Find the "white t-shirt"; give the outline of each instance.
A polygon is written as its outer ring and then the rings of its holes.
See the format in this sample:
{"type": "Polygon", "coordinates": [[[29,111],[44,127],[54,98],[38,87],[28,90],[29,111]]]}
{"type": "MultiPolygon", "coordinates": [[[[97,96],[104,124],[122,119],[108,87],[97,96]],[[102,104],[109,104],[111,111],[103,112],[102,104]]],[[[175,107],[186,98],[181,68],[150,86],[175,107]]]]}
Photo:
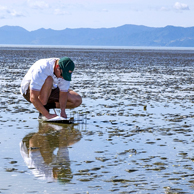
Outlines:
{"type": "Polygon", "coordinates": [[[53,89],[57,87],[58,86],[61,92],[67,92],[70,86],[70,81],[67,81],[61,78],[57,78],[54,74],[54,69],[55,61],[59,59],[57,58],[48,58],[46,59],[41,59],[34,63],[28,71],[21,83],[21,87],[20,90],[21,94],[26,94],[26,92],[29,86],[30,86],[30,89],[38,91],[40,91],[47,77],[50,76],[53,78],[53,89]]]}

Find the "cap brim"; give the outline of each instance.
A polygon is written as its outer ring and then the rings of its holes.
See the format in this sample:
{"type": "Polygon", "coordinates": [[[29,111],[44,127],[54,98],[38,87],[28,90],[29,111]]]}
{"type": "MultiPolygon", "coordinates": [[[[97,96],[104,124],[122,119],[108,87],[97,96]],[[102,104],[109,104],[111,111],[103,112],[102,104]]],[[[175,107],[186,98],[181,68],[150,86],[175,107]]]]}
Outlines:
{"type": "Polygon", "coordinates": [[[69,73],[62,73],[63,78],[67,81],[71,81],[71,74],[69,73]]]}

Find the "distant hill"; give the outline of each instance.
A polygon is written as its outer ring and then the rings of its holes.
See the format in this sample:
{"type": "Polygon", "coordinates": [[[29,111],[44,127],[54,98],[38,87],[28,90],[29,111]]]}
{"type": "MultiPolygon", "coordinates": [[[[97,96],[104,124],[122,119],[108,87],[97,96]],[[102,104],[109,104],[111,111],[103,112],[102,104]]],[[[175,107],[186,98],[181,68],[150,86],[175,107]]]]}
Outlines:
{"type": "Polygon", "coordinates": [[[88,28],[83,28],[58,30],[46,29],[42,28],[34,31],[28,31],[21,27],[17,26],[6,26],[0,27],[0,44],[17,44],[40,45],[78,45],[101,46],[150,46],[181,47],[194,47],[194,27],[186,27],[188,28],[181,27],[169,26],[158,28],[142,26],[134,25],[123,25],[123,26],[112,28],[100,28],[96,29],[88,28]]]}

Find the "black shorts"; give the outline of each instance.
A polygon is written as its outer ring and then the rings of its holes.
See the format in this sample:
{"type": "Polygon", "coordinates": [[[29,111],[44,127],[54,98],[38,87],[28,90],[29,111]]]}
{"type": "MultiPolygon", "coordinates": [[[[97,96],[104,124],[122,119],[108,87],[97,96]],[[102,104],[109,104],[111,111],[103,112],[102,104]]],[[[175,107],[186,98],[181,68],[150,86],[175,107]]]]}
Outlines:
{"type": "MultiPolygon", "coordinates": [[[[51,94],[49,97],[47,104],[48,103],[59,102],[59,91],[60,91],[58,87],[54,89],[52,89],[51,94]]],[[[25,95],[24,93],[23,96],[27,101],[31,103],[30,98],[30,90],[29,87],[27,91],[25,95]]]]}

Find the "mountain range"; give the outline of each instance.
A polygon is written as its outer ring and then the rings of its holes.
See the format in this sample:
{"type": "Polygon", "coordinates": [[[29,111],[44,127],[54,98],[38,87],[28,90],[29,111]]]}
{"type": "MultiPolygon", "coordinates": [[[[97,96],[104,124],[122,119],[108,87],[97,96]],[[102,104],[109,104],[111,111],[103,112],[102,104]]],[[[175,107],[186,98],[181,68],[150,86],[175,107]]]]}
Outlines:
{"type": "Polygon", "coordinates": [[[44,28],[32,31],[29,31],[21,27],[17,26],[4,26],[0,27],[0,44],[33,45],[73,45],[96,46],[148,46],[181,47],[194,47],[194,27],[177,27],[173,26],[159,27],[150,27],[139,25],[133,25],[127,24],[122,26],[110,28],[100,28],[96,29],[90,28],[83,28],[71,29],[67,28],[63,30],[44,29],[44,28]]]}

